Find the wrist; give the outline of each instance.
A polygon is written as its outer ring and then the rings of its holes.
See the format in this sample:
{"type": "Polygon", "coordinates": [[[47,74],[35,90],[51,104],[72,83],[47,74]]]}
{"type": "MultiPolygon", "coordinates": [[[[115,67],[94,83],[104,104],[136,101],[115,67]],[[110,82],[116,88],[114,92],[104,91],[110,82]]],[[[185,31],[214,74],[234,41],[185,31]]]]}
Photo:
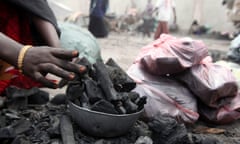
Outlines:
{"type": "Polygon", "coordinates": [[[18,55],[17,64],[17,66],[20,72],[22,73],[23,72],[24,60],[26,54],[29,49],[33,47],[31,45],[27,45],[23,47],[22,47],[18,55]]]}

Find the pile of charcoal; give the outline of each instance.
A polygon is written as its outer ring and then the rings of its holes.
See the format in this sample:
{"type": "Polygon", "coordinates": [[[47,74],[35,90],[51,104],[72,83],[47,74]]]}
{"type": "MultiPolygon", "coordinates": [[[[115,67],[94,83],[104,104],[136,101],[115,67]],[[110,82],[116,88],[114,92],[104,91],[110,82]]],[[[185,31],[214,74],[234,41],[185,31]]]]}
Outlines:
{"type": "MultiPolygon", "coordinates": [[[[1,144],[222,144],[214,138],[210,136],[204,136],[196,134],[188,133],[186,128],[184,124],[180,124],[176,122],[173,118],[166,116],[160,115],[148,121],[138,120],[129,132],[122,136],[118,137],[105,139],[93,137],[88,135],[81,131],[78,125],[72,121],[67,108],[66,105],[55,105],[48,103],[42,106],[29,104],[22,106],[20,104],[18,109],[14,109],[6,107],[0,110],[0,140],[1,144]]],[[[14,102],[16,103],[18,100],[14,102]]]]}
{"type": "Polygon", "coordinates": [[[8,87],[4,103],[2,97],[0,100],[4,104],[0,106],[0,138],[1,144],[73,144],[77,143],[82,144],[102,144],[106,143],[111,144],[123,144],[128,143],[143,144],[149,144],[163,142],[167,144],[181,144],[180,142],[187,144],[186,141],[188,141],[187,130],[183,124],[179,124],[172,118],[165,116],[160,116],[153,120],[146,122],[139,119],[126,135],[114,138],[102,139],[90,136],[83,132],[75,122],[71,118],[66,104],[60,104],[56,105],[56,98],[49,101],[49,94],[36,88],[27,90],[14,87],[8,87]]]}
{"type": "Polygon", "coordinates": [[[78,63],[87,66],[87,71],[85,75],[77,76],[74,81],[70,82],[67,89],[67,95],[68,99],[77,105],[95,111],[107,113],[112,114],[129,114],[137,112],[143,109],[144,105],[146,102],[146,97],[140,97],[138,93],[131,91],[136,87],[136,83],[121,69],[113,59],[109,59],[105,64],[103,62],[99,61],[92,65],[85,59],[81,59],[78,63]]]}

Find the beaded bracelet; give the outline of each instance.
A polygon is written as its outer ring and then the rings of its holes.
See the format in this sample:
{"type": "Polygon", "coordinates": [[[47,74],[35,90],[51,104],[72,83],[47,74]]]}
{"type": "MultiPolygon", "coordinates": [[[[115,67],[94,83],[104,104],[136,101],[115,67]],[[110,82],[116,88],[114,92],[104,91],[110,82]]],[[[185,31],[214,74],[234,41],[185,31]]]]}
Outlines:
{"type": "Polygon", "coordinates": [[[19,71],[22,73],[23,71],[23,64],[25,55],[29,48],[33,48],[32,47],[31,45],[27,45],[23,47],[20,51],[18,57],[18,63],[17,63],[19,71]]]}

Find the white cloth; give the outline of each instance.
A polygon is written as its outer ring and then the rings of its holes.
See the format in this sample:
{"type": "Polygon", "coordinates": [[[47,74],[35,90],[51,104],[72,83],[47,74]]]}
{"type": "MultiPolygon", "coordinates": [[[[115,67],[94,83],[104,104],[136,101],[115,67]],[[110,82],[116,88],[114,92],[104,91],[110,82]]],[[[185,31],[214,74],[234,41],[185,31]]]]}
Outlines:
{"type": "Polygon", "coordinates": [[[173,0],[158,0],[156,5],[158,9],[158,13],[157,18],[158,21],[169,21],[171,19],[172,9],[175,8],[175,1],[173,0]]]}

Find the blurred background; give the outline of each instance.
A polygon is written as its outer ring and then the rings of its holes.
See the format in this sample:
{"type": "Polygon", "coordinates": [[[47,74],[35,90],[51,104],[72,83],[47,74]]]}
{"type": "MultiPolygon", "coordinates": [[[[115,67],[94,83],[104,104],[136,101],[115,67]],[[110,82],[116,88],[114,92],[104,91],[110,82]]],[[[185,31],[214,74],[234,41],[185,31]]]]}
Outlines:
{"type": "MultiPolygon", "coordinates": [[[[222,4],[222,0],[210,0],[212,1],[206,0],[175,0],[176,4],[177,23],[181,30],[188,30],[190,26],[194,19],[198,19],[201,24],[209,27],[214,30],[219,31],[227,31],[231,32],[235,30],[234,26],[230,20],[227,15],[227,9],[222,4]]],[[[63,20],[68,14],[76,12],[80,12],[84,15],[89,15],[90,0],[49,0],[51,6],[54,10],[59,20],[63,20]]],[[[114,14],[118,17],[125,15],[127,10],[132,6],[132,0],[109,0],[110,4],[107,13],[110,14],[114,14]]],[[[135,0],[135,4],[138,11],[140,14],[145,8],[148,0],[135,0]]],[[[158,0],[152,0],[153,4],[158,0]]]]}

